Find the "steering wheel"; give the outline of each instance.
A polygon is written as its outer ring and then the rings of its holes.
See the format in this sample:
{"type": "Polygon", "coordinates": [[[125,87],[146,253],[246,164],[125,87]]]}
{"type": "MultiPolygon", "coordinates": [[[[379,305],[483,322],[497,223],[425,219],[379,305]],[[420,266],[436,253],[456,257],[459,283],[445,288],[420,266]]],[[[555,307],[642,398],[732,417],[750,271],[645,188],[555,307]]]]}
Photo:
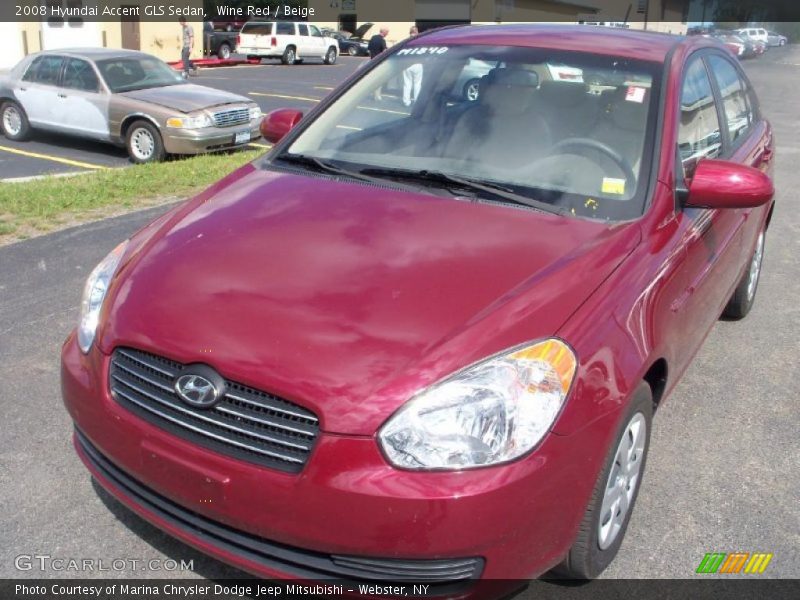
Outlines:
{"type": "Polygon", "coordinates": [[[631,184],[636,181],[636,176],[628,160],[617,151],[608,145],[592,138],[576,137],[564,139],[552,146],[549,152],[551,155],[560,153],[558,151],[563,150],[581,148],[589,148],[600,152],[610,158],[622,171],[625,177],[625,191],[627,192],[631,184]]]}

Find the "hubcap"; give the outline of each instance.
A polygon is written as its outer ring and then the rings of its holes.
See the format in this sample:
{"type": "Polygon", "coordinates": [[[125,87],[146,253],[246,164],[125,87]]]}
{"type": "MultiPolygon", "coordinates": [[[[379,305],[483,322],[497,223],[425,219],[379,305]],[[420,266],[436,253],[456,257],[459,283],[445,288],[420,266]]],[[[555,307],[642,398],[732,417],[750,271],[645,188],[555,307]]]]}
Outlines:
{"type": "Polygon", "coordinates": [[[479,96],[479,87],[477,83],[473,83],[468,86],[467,93],[467,99],[470,101],[476,101],[479,96]]]}
{"type": "Polygon", "coordinates": [[[294,62],[295,58],[295,53],[291,50],[287,52],[287,62],[291,64],[292,63],[294,62]]]}
{"type": "Polygon", "coordinates": [[[629,510],[640,479],[642,463],[644,456],[647,428],[646,421],[642,413],[636,413],[627,424],[618,446],[605,488],[598,527],[598,546],[603,550],[609,547],[618,536],[629,510]]]}
{"type": "Polygon", "coordinates": [[[227,59],[230,57],[231,51],[230,53],[230,48],[227,46],[223,46],[222,51],[221,51],[223,59],[227,59]]]}
{"type": "Polygon", "coordinates": [[[152,156],[155,146],[155,141],[152,134],[147,130],[143,128],[138,128],[133,133],[131,137],[131,149],[135,157],[140,160],[147,160],[152,156]]]}
{"type": "Polygon", "coordinates": [[[747,291],[748,301],[752,300],[755,294],[760,273],[763,256],[764,244],[764,232],[762,231],[759,235],[755,251],[750,265],[747,291]]]}
{"type": "Polygon", "coordinates": [[[348,51],[350,55],[354,56],[357,54],[357,50],[355,47],[351,46],[348,51]]]}
{"type": "Polygon", "coordinates": [[[332,50],[329,50],[328,55],[328,61],[329,63],[333,63],[334,62],[336,57],[336,53],[332,50]]]}
{"type": "Polygon", "coordinates": [[[3,125],[6,132],[11,136],[19,134],[22,128],[22,119],[18,110],[13,106],[8,106],[3,114],[3,125]]]}

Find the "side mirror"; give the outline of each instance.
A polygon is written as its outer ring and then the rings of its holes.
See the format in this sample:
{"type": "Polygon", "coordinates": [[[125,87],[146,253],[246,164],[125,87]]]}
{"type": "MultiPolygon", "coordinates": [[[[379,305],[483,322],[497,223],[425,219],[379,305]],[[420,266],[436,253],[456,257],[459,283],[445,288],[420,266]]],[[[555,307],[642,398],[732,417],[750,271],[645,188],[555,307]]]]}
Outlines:
{"type": "Polygon", "coordinates": [[[267,114],[262,120],[260,126],[260,132],[265,139],[272,143],[277,143],[300,121],[303,116],[303,112],[293,109],[278,109],[267,114]]]}
{"type": "Polygon", "coordinates": [[[723,160],[705,159],[698,163],[693,177],[689,185],[688,196],[684,205],[703,208],[745,208],[761,206],[770,201],[774,194],[774,187],[771,179],[759,169],[723,160]]]}

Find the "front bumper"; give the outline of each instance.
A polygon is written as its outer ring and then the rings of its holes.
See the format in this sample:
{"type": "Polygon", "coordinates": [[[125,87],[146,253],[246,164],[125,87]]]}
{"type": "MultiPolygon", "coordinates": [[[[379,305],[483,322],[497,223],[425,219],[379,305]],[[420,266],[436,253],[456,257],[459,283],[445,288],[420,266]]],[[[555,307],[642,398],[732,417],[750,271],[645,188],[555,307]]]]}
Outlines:
{"type": "Polygon", "coordinates": [[[144,421],[127,411],[110,396],[107,380],[109,358],[95,348],[83,356],[71,334],[62,350],[62,388],[65,404],[80,432],[74,440],[80,456],[100,483],[128,507],[167,532],[209,554],[249,572],[268,578],[324,579],[331,572],[318,562],[342,556],[389,561],[443,561],[457,564],[477,558],[482,579],[524,580],[539,575],[560,561],[572,543],[605,452],[586,452],[587,447],[605,448],[617,414],[604,417],[574,436],[549,435],[531,456],[507,465],[461,472],[408,472],[388,466],[374,438],[321,433],[307,464],[299,474],[289,474],[226,457],[176,437],[144,421]],[[192,526],[185,527],[156,510],[152,502],[144,501],[136,486],[210,525],[256,540],[259,546],[232,544],[192,526]],[[291,552],[289,558],[274,549],[291,552]]]}
{"type": "Polygon", "coordinates": [[[162,129],[164,145],[166,152],[172,154],[198,154],[242,147],[261,138],[259,127],[260,119],[256,119],[247,124],[243,124],[237,127],[222,128],[212,127],[192,130],[188,129],[166,128],[162,129]],[[248,140],[236,142],[236,133],[249,133],[248,140]]]}

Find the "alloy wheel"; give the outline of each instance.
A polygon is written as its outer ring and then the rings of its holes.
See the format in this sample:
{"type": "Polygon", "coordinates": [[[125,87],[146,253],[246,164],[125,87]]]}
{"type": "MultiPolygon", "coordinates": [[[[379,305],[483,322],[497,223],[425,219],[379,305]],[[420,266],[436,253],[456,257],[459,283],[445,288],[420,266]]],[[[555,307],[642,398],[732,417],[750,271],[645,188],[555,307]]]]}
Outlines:
{"type": "Polygon", "coordinates": [[[641,470],[647,437],[647,424],[643,413],[636,412],[628,422],[618,445],[605,487],[597,533],[599,549],[604,550],[611,546],[622,529],[641,478],[641,470]]]}
{"type": "Polygon", "coordinates": [[[755,294],[762,264],[764,247],[764,232],[762,231],[759,235],[754,253],[751,262],[749,270],[749,275],[747,289],[747,294],[748,302],[752,300],[755,294]]]}
{"type": "Polygon", "coordinates": [[[12,105],[8,105],[3,113],[3,127],[7,134],[11,136],[16,136],[22,131],[22,117],[17,108],[12,105]]]}

